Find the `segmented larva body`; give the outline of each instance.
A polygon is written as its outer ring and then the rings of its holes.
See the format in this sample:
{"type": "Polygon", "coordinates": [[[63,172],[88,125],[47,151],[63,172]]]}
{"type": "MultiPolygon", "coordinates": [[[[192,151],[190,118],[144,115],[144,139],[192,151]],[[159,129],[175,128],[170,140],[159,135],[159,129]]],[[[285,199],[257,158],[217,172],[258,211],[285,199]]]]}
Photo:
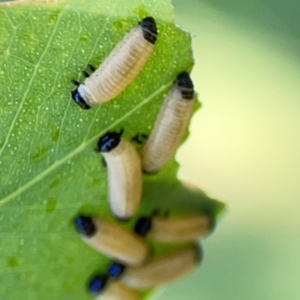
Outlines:
{"type": "Polygon", "coordinates": [[[109,268],[109,275],[113,278],[118,278],[120,282],[134,289],[145,289],[152,288],[158,285],[162,285],[181,277],[188,273],[198,264],[201,259],[202,255],[201,251],[198,245],[195,245],[174,253],[155,258],[137,267],[130,267],[117,263],[113,263],[109,268]]]}
{"type": "Polygon", "coordinates": [[[115,47],[103,62],[83,83],[79,85],[77,89],[72,92],[72,96],[76,103],[80,105],[82,108],[86,109],[108,101],[114,98],[124,90],[134,79],[145,65],[153,51],[157,35],[156,21],[151,17],[146,17],[123,38],[115,47]]]}
{"type": "Polygon", "coordinates": [[[89,292],[93,295],[96,300],[138,300],[140,299],[135,291],[121,283],[113,281],[110,281],[106,276],[98,275],[93,278],[90,281],[88,285],[89,292]]]}
{"type": "Polygon", "coordinates": [[[156,120],[154,127],[150,135],[143,148],[142,155],[142,162],[144,173],[155,173],[161,170],[169,160],[175,153],[189,124],[192,115],[194,103],[194,93],[193,84],[187,72],[184,72],[179,74],[171,89],[167,94],[156,120]]]}
{"type": "Polygon", "coordinates": [[[99,139],[97,151],[101,151],[107,164],[108,172],[109,196],[110,206],[113,214],[116,218],[125,220],[130,218],[135,214],[139,207],[142,193],[142,174],[141,159],[139,154],[133,144],[127,140],[120,137],[122,133],[108,132],[99,139]]]}
{"type": "Polygon", "coordinates": [[[149,252],[148,246],[134,233],[128,231],[119,225],[99,218],[94,218],[87,216],[79,216],[75,218],[75,225],[82,238],[88,245],[111,258],[123,263],[130,265],[136,265],[140,264],[148,258],[149,252]]]}
{"type": "Polygon", "coordinates": [[[146,236],[150,239],[161,242],[166,243],[177,243],[184,242],[193,241],[211,232],[214,226],[214,221],[212,217],[207,214],[198,214],[200,215],[188,216],[184,217],[170,218],[162,216],[143,217],[139,218],[135,225],[134,231],[138,234],[142,236],[146,236]]]}

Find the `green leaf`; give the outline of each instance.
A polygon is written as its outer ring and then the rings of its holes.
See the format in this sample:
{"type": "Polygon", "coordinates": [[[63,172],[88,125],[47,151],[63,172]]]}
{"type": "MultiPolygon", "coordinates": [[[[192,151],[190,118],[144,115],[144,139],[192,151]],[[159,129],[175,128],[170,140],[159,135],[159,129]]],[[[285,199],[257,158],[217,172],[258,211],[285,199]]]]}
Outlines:
{"type": "MultiPolygon", "coordinates": [[[[101,166],[101,156],[93,152],[98,137],[110,129],[125,128],[125,137],[129,138],[140,132],[149,133],[167,90],[178,73],[192,68],[193,62],[190,35],[173,25],[173,11],[169,1],[145,0],[136,1],[120,0],[69,0],[55,3],[13,3],[0,5],[0,114],[1,118],[0,149],[1,178],[0,201],[1,250],[0,263],[0,299],[65,299],[91,299],[85,288],[86,280],[96,271],[105,271],[109,260],[84,244],[79,238],[73,227],[73,218],[79,212],[87,212],[112,219],[107,200],[107,170],[101,166]],[[80,73],[89,63],[98,66],[114,46],[139,20],[148,15],[154,16],[158,23],[159,35],[154,53],[144,69],[129,87],[113,101],[88,111],[81,110],[70,98],[71,79],[81,80],[80,73]]],[[[197,210],[210,210],[217,215],[223,208],[223,204],[211,200],[201,192],[187,189],[176,179],[178,165],[173,159],[162,172],[155,176],[144,176],[143,202],[139,214],[148,213],[155,208],[170,209],[173,214],[187,213],[197,210]]],[[[125,225],[131,229],[134,220],[125,225]]]]}

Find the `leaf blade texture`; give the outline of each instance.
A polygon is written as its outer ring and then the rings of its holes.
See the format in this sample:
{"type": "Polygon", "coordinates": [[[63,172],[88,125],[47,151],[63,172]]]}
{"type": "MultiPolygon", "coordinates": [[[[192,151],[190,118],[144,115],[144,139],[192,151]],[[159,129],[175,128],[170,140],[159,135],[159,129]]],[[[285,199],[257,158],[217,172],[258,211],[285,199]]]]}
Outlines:
{"type": "MultiPolygon", "coordinates": [[[[79,212],[92,213],[112,219],[107,200],[107,170],[101,166],[100,156],[93,151],[99,136],[108,130],[124,128],[128,139],[139,132],[149,133],[165,94],[178,73],[184,70],[191,70],[193,64],[190,35],[173,24],[173,11],[169,1],[116,1],[68,0],[60,2],[38,3],[18,2],[0,3],[0,113],[2,127],[0,133],[0,164],[1,168],[0,187],[0,206],[1,242],[0,275],[1,281],[0,298],[15,300],[24,298],[33,299],[90,299],[85,287],[88,279],[96,271],[104,271],[109,260],[86,246],[79,238],[72,224],[73,217],[79,212]],[[98,66],[114,46],[139,20],[148,15],[154,16],[158,23],[159,35],[154,53],[146,66],[130,86],[113,101],[88,111],[81,110],[71,99],[70,92],[73,88],[71,79],[82,81],[81,71],[86,70],[87,64],[98,66]]],[[[224,207],[221,203],[211,200],[202,193],[187,190],[176,178],[178,166],[173,159],[160,174],[152,177],[145,176],[143,203],[139,213],[147,213],[158,206],[167,209],[172,208],[173,213],[191,212],[195,209],[209,208],[217,214],[224,207]]],[[[132,228],[131,222],[127,227],[132,228]]]]}

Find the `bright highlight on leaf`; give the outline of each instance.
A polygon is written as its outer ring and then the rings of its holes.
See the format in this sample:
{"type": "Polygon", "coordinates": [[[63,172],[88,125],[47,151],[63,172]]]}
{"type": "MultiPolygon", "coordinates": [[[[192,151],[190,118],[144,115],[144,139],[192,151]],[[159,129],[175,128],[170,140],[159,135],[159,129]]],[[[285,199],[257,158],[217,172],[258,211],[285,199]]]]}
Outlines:
{"type": "MultiPolygon", "coordinates": [[[[193,64],[190,36],[174,25],[172,8],[169,1],[147,0],[140,1],[116,0],[67,0],[58,2],[40,3],[0,3],[0,112],[1,120],[0,143],[0,226],[1,230],[0,263],[0,299],[46,299],[83,300],[91,299],[86,290],[86,283],[94,273],[105,271],[110,260],[86,246],[79,238],[73,226],[73,218],[79,214],[91,214],[112,219],[107,198],[107,171],[101,164],[100,158],[94,151],[98,138],[108,130],[125,128],[124,137],[129,139],[139,132],[149,134],[165,95],[178,74],[183,71],[190,71],[193,64]],[[82,82],[81,72],[90,64],[98,66],[125,34],[145,16],[153,16],[157,22],[159,33],[155,49],[146,66],[131,84],[116,99],[87,111],[81,110],[71,98],[72,78],[82,82]]],[[[176,215],[197,211],[208,210],[216,214],[222,210],[223,205],[208,198],[200,192],[190,190],[181,185],[176,178],[178,166],[173,159],[158,175],[150,177],[144,176],[142,204],[138,215],[126,226],[131,229],[139,215],[147,214],[157,208],[170,211],[176,215]]]]}

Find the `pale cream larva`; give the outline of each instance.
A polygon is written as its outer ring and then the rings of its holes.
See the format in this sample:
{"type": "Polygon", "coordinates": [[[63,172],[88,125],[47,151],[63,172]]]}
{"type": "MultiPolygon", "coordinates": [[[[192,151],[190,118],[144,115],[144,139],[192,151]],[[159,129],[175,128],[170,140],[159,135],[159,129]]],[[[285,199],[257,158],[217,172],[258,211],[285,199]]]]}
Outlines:
{"type": "Polygon", "coordinates": [[[130,265],[138,265],[145,261],[149,255],[149,249],[145,242],[138,236],[134,233],[127,230],[118,224],[101,219],[88,216],[82,216],[82,215],[75,218],[75,225],[77,230],[80,234],[82,239],[93,248],[111,258],[123,263],[130,265]]]}
{"type": "Polygon", "coordinates": [[[123,283],[128,286],[135,289],[146,289],[167,283],[183,276],[188,273],[198,264],[202,257],[201,251],[198,245],[194,245],[174,253],[158,257],[148,261],[144,264],[136,267],[125,266],[119,263],[114,263],[110,265],[108,273],[111,278],[118,278],[119,282],[123,283]]]}
{"type": "Polygon", "coordinates": [[[96,300],[138,300],[140,299],[135,291],[121,283],[109,280],[106,276],[100,275],[96,275],[98,276],[94,276],[89,282],[88,285],[88,289],[91,295],[93,295],[96,300]]]}
{"type": "Polygon", "coordinates": [[[146,17],[123,38],[115,47],[99,67],[98,69],[93,69],[94,71],[90,76],[85,72],[82,73],[86,76],[88,76],[82,84],[75,81],[72,82],[79,86],[71,93],[74,100],[81,108],[86,109],[108,101],[114,98],[124,90],[140,72],[147,62],[153,51],[157,35],[156,23],[153,17],[146,17]]]}
{"type": "Polygon", "coordinates": [[[192,81],[188,73],[182,71],[178,76],[171,89],[166,96],[157,118],[153,129],[143,148],[142,155],[142,162],[144,173],[156,173],[162,169],[169,160],[175,153],[188,126],[193,111],[194,101],[194,90],[192,81]]]}
{"type": "Polygon", "coordinates": [[[206,235],[211,232],[214,227],[214,219],[208,214],[199,214],[195,215],[181,217],[171,218],[164,216],[155,215],[148,217],[144,216],[139,218],[136,223],[134,229],[135,233],[141,236],[146,236],[150,239],[161,242],[166,243],[176,243],[192,241],[206,235]]]}
{"type": "Polygon", "coordinates": [[[114,216],[118,219],[125,220],[131,218],[136,212],[138,210],[141,198],[142,188],[142,174],[141,159],[139,154],[133,144],[129,141],[121,137],[123,130],[119,133],[115,132],[108,132],[99,138],[96,151],[101,151],[107,164],[108,172],[109,198],[111,210],[114,216]]]}

